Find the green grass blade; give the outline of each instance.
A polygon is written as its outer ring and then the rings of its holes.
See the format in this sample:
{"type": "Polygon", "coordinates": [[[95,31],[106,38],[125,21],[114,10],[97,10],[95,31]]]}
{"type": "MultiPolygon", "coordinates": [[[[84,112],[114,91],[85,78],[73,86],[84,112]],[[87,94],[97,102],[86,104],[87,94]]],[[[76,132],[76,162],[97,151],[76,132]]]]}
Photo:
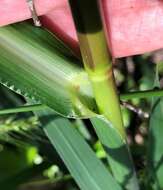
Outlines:
{"type": "Polygon", "coordinates": [[[163,189],[163,147],[163,98],[155,98],[153,102],[153,106],[151,115],[150,120],[149,139],[149,144],[148,151],[149,155],[148,160],[149,161],[148,170],[149,178],[150,182],[153,181],[154,183],[153,189],[155,189],[159,190],[163,189]]]}
{"type": "MultiPolygon", "coordinates": [[[[148,174],[147,186],[152,186],[152,189],[157,190],[162,190],[163,188],[163,151],[162,147],[163,143],[163,137],[162,139],[163,133],[163,107],[163,98],[161,97],[155,97],[151,99],[152,106],[149,124],[149,133],[148,152],[148,157],[147,172],[148,170],[147,176],[148,174]]],[[[154,83],[154,87],[159,88],[160,88],[159,73],[159,68],[157,65],[156,70],[156,71],[154,83]]]]}
{"type": "Polygon", "coordinates": [[[0,115],[9,114],[10,114],[25,112],[40,110],[47,109],[49,108],[45,105],[41,104],[36,104],[32,105],[25,105],[14,108],[0,109],[0,115]]]}
{"type": "Polygon", "coordinates": [[[11,89],[22,95],[36,100],[53,108],[57,112],[65,116],[70,117],[83,116],[87,117],[91,113],[88,109],[94,110],[95,103],[91,93],[85,89],[85,84],[87,80],[87,76],[80,66],[80,62],[74,57],[70,56],[71,52],[57,39],[49,33],[43,29],[35,27],[26,23],[21,23],[10,26],[2,27],[0,29],[0,82],[11,89]],[[79,85],[77,81],[83,82],[83,85],[79,85]],[[80,98],[78,95],[79,92],[80,98]]]}
{"type": "Polygon", "coordinates": [[[92,118],[91,121],[102,145],[103,146],[107,156],[108,161],[112,170],[114,176],[120,184],[122,184],[126,189],[133,190],[137,190],[140,188],[139,187],[136,175],[132,161],[128,146],[126,143],[125,139],[123,139],[119,132],[113,127],[111,123],[110,123],[102,116],[97,116],[96,118],[92,118]]]}
{"type": "Polygon", "coordinates": [[[79,134],[75,128],[73,128],[71,122],[67,119],[58,116],[54,114],[54,112],[40,111],[36,112],[40,117],[40,121],[42,122],[43,128],[48,137],[55,148],[63,160],[65,164],[81,189],[84,190],[121,190],[121,188],[115,180],[101,162],[96,156],[95,154],[84,140],[82,136],[79,134]]]}

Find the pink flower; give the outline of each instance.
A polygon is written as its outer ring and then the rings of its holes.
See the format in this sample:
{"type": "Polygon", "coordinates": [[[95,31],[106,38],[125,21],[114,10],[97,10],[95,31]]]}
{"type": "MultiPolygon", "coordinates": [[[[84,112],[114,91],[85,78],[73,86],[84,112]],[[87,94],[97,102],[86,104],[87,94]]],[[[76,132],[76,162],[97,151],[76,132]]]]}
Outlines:
{"type": "MultiPolygon", "coordinates": [[[[113,56],[117,57],[121,57],[130,55],[139,54],[161,48],[163,47],[163,0],[100,0],[101,5],[102,4],[108,38],[110,42],[109,46],[113,56]]],[[[66,43],[77,53],[79,52],[78,43],[74,25],[68,4],[68,0],[35,0],[36,6],[37,11],[39,15],[44,15],[41,18],[43,25],[62,39],[66,43]]],[[[0,26],[1,26],[28,19],[30,16],[30,12],[27,5],[26,0],[0,0],[0,26]]]]}

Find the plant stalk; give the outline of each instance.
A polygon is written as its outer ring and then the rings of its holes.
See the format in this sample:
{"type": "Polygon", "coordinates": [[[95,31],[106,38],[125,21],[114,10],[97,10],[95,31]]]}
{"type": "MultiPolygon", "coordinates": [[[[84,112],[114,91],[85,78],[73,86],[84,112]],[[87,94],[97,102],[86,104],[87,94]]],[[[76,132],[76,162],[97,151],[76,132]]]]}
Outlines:
{"type": "Polygon", "coordinates": [[[161,89],[153,89],[153,90],[137,91],[130,92],[126,93],[120,95],[120,99],[123,100],[130,100],[135,98],[139,99],[143,99],[155,97],[159,97],[163,96],[163,90],[161,89]]]}
{"type": "MultiPolygon", "coordinates": [[[[147,90],[145,91],[136,91],[123,94],[120,95],[120,97],[121,101],[126,100],[131,100],[135,98],[142,99],[140,98],[146,99],[144,98],[161,97],[163,96],[163,90],[147,90]]],[[[24,105],[19,107],[13,108],[4,109],[0,110],[0,115],[6,114],[10,114],[22,112],[26,112],[39,110],[43,110],[48,108],[49,107],[43,104],[34,104],[32,105],[24,105]]]]}
{"type": "Polygon", "coordinates": [[[125,131],[123,125],[120,107],[119,99],[117,93],[114,77],[112,69],[111,57],[109,53],[105,36],[100,15],[98,7],[98,4],[96,0],[69,0],[72,12],[76,27],[82,56],[84,64],[85,69],[87,72],[91,81],[94,93],[95,98],[100,114],[103,114],[118,130],[124,139],[126,138],[125,131]]]}
{"type": "Polygon", "coordinates": [[[19,113],[32,111],[36,111],[46,109],[49,107],[43,104],[35,104],[33,105],[24,105],[19,107],[13,108],[4,109],[0,110],[0,115],[8,114],[19,113]]]}

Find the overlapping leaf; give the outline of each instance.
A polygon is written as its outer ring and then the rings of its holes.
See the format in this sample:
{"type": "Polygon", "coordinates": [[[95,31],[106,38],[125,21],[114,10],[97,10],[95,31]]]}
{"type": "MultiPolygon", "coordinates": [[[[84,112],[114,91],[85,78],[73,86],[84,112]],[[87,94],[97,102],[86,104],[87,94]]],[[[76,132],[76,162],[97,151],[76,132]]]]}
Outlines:
{"type": "Polygon", "coordinates": [[[39,102],[44,103],[51,107],[60,114],[69,117],[88,117],[92,112],[88,110],[96,110],[94,100],[92,97],[91,90],[87,90],[90,86],[85,84],[90,83],[87,79],[87,75],[80,66],[79,62],[65,46],[57,39],[45,30],[38,28],[26,23],[25,23],[0,28],[0,79],[1,83],[20,94],[26,97],[29,97],[39,102]]]}
{"type": "Polygon", "coordinates": [[[95,154],[77,131],[72,125],[68,119],[55,115],[53,111],[40,111],[35,114],[38,114],[44,130],[51,142],[63,160],[65,164],[81,189],[82,190],[121,190],[121,188],[115,180],[101,162],[96,156],[95,154]]]}
{"type": "Polygon", "coordinates": [[[100,115],[96,117],[91,119],[91,121],[95,130],[104,149],[114,176],[115,176],[116,180],[121,184],[127,189],[137,190],[140,188],[139,187],[136,175],[129,150],[129,148],[127,144],[125,139],[123,139],[119,132],[116,129],[111,123],[102,116],[100,116],[100,115]]]}

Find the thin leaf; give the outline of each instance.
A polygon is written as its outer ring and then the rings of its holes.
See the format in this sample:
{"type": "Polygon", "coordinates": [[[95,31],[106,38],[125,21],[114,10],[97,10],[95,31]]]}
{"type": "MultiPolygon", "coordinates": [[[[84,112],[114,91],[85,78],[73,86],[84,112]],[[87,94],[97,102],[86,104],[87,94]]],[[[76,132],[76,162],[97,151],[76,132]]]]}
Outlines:
{"type": "Polygon", "coordinates": [[[113,127],[111,123],[102,116],[98,115],[96,118],[92,118],[91,121],[100,141],[102,144],[106,153],[110,166],[112,170],[113,174],[119,183],[123,185],[126,189],[138,190],[140,188],[139,187],[136,175],[134,168],[129,150],[129,148],[126,142],[122,137],[115,127],[113,127]]]}
{"type": "Polygon", "coordinates": [[[163,98],[155,98],[150,119],[149,141],[149,159],[148,157],[149,165],[149,174],[151,178],[155,185],[155,189],[153,186],[154,189],[158,190],[162,190],[163,188],[163,147],[163,98]]]}
{"type": "Polygon", "coordinates": [[[45,30],[38,28],[26,23],[16,24],[12,26],[0,27],[0,82],[6,86],[20,94],[52,107],[55,111],[67,117],[87,117],[92,114],[90,110],[94,110],[96,105],[92,96],[92,92],[86,89],[91,87],[85,84],[89,83],[87,75],[80,66],[80,62],[74,57],[70,56],[71,52],[57,39],[45,30]]]}
{"type": "Polygon", "coordinates": [[[96,156],[95,154],[84,140],[82,136],[79,134],[75,128],[72,128],[72,125],[69,120],[55,115],[53,111],[39,111],[38,114],[43,125],[43,128],[48,137],[55,148],[60,155],[67,167],[79,186],[83,190],[120,190],[121,188],[113,178],[109,172],[104,166],[101,162],[96,156]]]}
{"type": "MultiPolygon", "coordinates": [[[[163,188],[163,147],[162,149],[163,141],[163,116],[163,98],[158,98],[154,97],[156,98],[152,98],[152,108],[149,125],[149,134],[148,153],[148,172],[149,180],[150,184],[152,182],[153,189],[158,190],[162,190],[163,188]]],[[[160,87],[159,77],[158,72],[158,66],[156,70],[156,75],[154,83],[154,87],[160,87]]]]}

